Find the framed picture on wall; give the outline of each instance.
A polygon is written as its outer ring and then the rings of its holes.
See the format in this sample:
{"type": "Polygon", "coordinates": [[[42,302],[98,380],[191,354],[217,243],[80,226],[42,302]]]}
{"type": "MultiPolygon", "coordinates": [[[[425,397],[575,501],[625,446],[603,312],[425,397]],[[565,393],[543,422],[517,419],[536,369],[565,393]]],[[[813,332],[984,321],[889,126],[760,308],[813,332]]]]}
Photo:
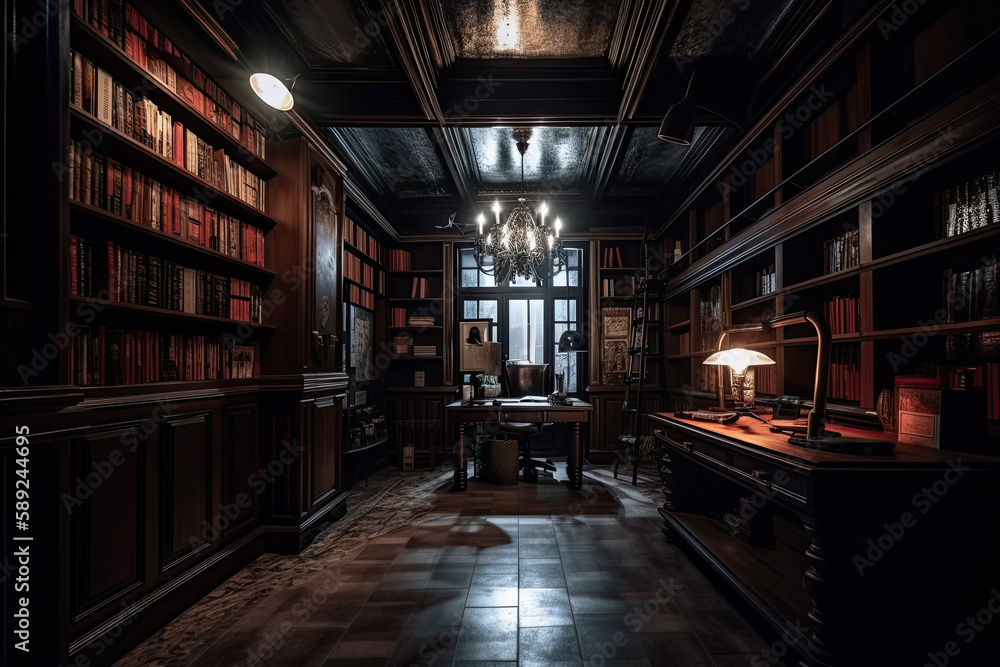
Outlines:
{"type": "Polygon", "coordinates": [[[458,332],[456,343],[459,355],[459,372],[479,372],[485,370],[488,359],[486,343],[490,341],[492,326],[492,318],[471,320],[459,320],[458,325],[458,332]]]}

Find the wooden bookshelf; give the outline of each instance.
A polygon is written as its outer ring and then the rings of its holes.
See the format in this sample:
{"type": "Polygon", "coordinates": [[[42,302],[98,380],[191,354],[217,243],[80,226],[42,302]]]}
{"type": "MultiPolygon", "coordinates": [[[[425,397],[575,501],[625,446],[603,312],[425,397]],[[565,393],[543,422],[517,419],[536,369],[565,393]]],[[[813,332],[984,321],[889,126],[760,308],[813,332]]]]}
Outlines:
{"type": "MultiPolygon", "coordinates": [[[[984,414],[999,415],[1000,390],[990,387],[990,371],[1000,355],[992,341],[1000,328],[993,257],[1000,224],[989,199],[1000,177],[997,101],[1000,97],[1000,79],[978,73],[1000,35],[939,6],[891,38],[891,48],[876,30],[870,30],[817,74],[806,91],[825,90],[832,93],[800,129],[763,123],[690,201],[666,229],[685,229],[688,250],[679,266],[663,274],[668,280],[665,308],[670,407],[713,402],[712,373],[701,366],[709,344],[702,300],[705,290],[718,287],[721,326],[764,320],[773,315],[809,309],[826,314],[834,328],[832,351],[857,374],[856,386],[843,385],[830,400],[829,413],[848,419],[867,419],[875,428],[874,408],[881,391],[892,391],[896,375],[941,374],[940,386],[947,388],[960,368],[970,368],[988,396],[984,414]],[[748,182],[724,189],[721,203],[714,185],[766,145],[781,164],[763,163],[748,182]],[[940,141],[930,161],[916,158],[944,127],[962,140],[940,141]],[[962,312],[950,312],[964,284],[981,285],[962,312]],[[928,44],[948,33],[947,57],[927,57],[928,44]],[[756,275],[774,271],[773,290],[760,294],[756,275]],[[724,238],[711,240],[720,203],[724,213],[724,238]],[[979,352],[953,353],[952,342],[959,339],[979,352]],[[885,83],[886,73],[900,71],[912,74],[885,83]]],[[[794,393],[810,399],[817,341],[814,329],[806,324],[755,335],[735,334],[726,342],[775,353],[775,394],[794,393]]],[[[773,110],[779,119],[808,101],[809,91],[773,110]]]]}

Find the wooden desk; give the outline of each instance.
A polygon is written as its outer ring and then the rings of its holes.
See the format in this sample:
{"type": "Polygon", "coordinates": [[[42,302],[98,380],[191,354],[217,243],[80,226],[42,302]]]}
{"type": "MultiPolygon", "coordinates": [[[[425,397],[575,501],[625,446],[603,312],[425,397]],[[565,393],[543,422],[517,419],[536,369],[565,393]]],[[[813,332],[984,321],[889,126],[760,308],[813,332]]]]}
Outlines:
{"type": "Polygon", "coordinates": [[[514,422],[549,423],[572,423],[572,439],[567,462],[568,487],[572,490],[579,490],[582,485],[583,444],[580,434],[580,425],[589,422],[593,409],[590,404],[576,399],[570,399],[572,403],[566,406],[551,405],[546,402],[522,402],[515,399],[500,399],[503,404],[494,407],[492,400],[478,401],[469,406],[463,406],[459,400],[446,406],[446,419],[449,436],[457,434],[452,441],[456,444],[456,465],[452,491],[462,492],[467,490],[467,462],[469,449],[466,445],[465,424],[479,422],[491,423],[514,422]]]}
{"type": "MultiPolygon", "coordinates": [[[[890,456],[869,456],[818,452],[789,444],[785,435],[771,433],[766,425],[744,417],[731,426],[681,419],[662,413],[650,415],[653,432],[664,451],[661,472],[666,500],[660,511],[668,539],[683,541],[702,557],[784,641],[785,663],[797,653],[802,665],[842,666],[947,664],[953,666],[991,664],[989,656],[1000,647],[1000,570],[997,566],[998,542],[995,520],[1000,486],[1000,459],[899,444],[890,456]],[[972,638],[958,624],[987,606],[995,594],[993,622],[972,638]],[[737,538],[739,514],[757,524],[748,527],[755,540],[737,538]],[[958,655],[946,654],[949,641],[958,655]]],[[[830,425],[845,436],[882,438],[882,433],[830,425]]]]}

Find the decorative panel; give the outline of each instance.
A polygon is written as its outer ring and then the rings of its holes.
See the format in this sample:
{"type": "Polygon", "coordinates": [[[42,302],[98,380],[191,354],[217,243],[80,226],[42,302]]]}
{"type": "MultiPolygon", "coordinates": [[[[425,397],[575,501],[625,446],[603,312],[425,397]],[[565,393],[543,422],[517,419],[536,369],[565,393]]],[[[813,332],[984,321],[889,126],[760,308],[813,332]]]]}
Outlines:
{"type": "Polygon", "coordinates": [[[232,508],[233,518],[228,517],[222,532],[223,538],[257,519],[259,511],[259,499],[267,485],[266,478],[259,473],[258,412],[256,403],[224,409],[222,419],[223,427],[222,500],[224,507],[232,508]]]}
{"type": "Polygon", "coordinates": [[[316,401],[313,412],[313,452],[312,473],[313,501],[338,484],[338,474],[340,431],[340,401],[324,402],[316,401]]]}
{"type": "Polygon", "coordinates": [[[71,530],[74,612],[78,613],[119,592],[141,582],[145,540],[142,519],[144,511],[145,470],[144,447],[139,444],[137,427],[129,425],[92,433],[74,443],[69,491],[61,497],[62,505],[70,515],[71,530]]]}
{"type": "Polygon", "coordinates": [[[163,429],[161,499],[162,524],[161,529],[161,560],[164,569],[209,546],[216,537],[210,527],[214,519],[211,512],[212,492],[211,420],[208,413],[186,416],[166,422],[163,429]]]}

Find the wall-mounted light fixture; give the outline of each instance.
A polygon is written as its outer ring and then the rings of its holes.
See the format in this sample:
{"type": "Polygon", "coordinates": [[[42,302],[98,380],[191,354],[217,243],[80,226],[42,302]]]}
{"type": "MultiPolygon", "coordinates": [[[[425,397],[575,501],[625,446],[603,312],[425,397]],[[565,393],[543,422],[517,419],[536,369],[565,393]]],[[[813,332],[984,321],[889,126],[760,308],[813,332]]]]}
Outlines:
{"type": "Polygon", "coordinates": [[[250,76],[249,81],[252,89],[266,104],[278,110],[287,111],[292,109],[294,100],[291,92],[299,75],[291,78],[287,78],[283,81],[268,73],[258,71],[250,76]],[[291,82],[286,86],[285,82],[291,82]]]}

